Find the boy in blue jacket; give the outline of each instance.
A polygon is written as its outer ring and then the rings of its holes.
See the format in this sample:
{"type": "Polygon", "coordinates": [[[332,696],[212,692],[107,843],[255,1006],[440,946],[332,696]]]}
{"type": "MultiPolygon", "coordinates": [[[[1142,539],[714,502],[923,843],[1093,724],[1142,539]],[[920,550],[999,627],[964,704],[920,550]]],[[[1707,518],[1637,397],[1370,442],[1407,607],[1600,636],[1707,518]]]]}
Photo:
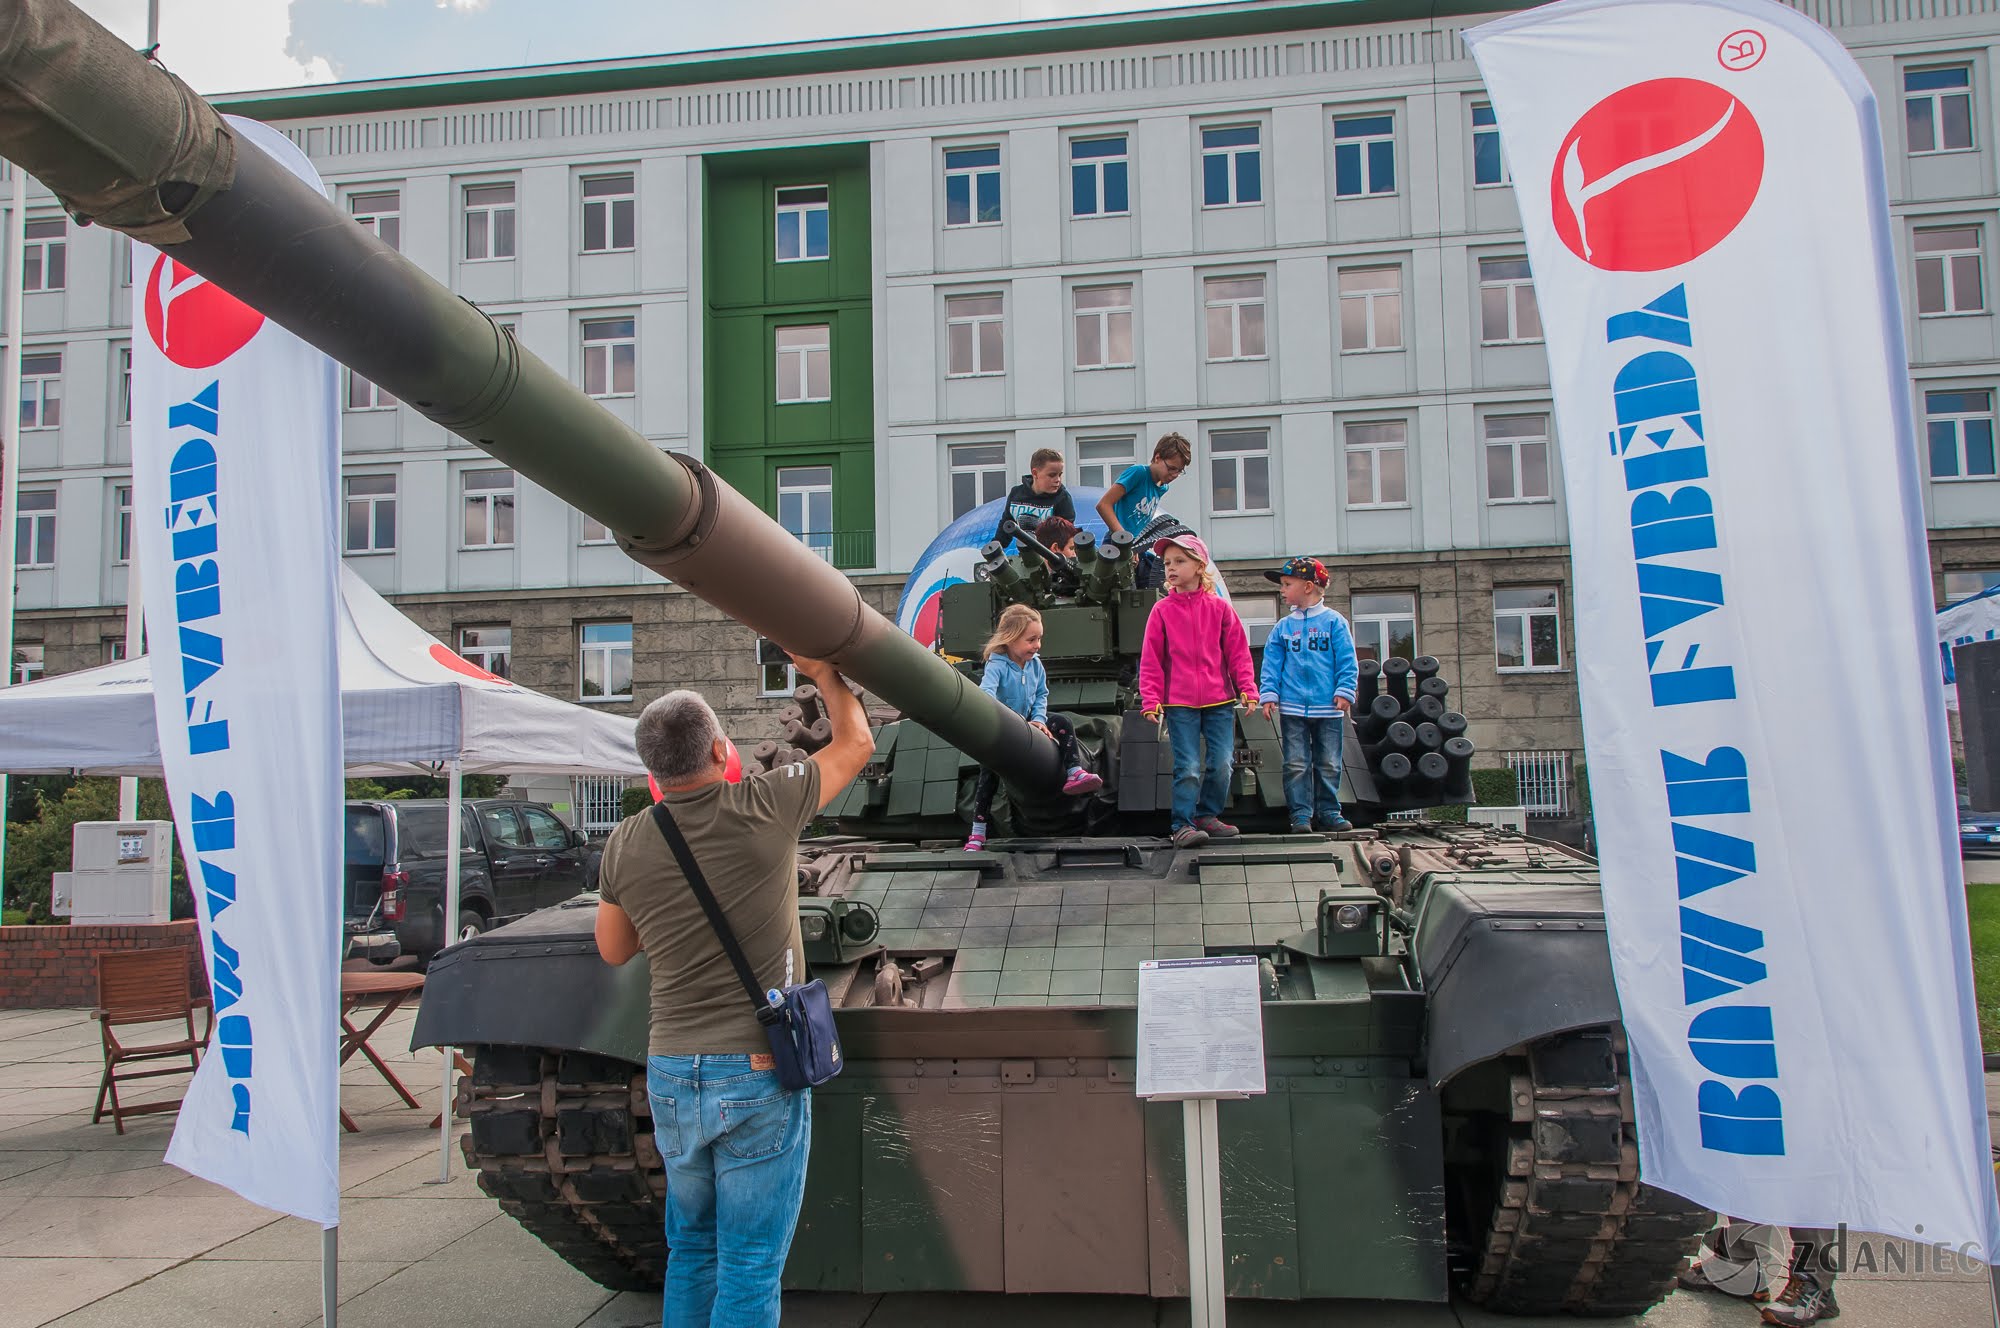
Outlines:
{"type": "Polygon", "coordinates": [[[1297,556],[1264,576],[1278,584],[1289,612],[1273,629],[1265,645],[1260,685],[1264,716],[1279,721],[1283,747],[1285,789],[1294,833],[1351,829],[1338,802],[1345,718],[1353,703],[1358,676],[1358,660],[1347,620],[1323,604],[1329,574],[1319,559],[1297,556]]]}

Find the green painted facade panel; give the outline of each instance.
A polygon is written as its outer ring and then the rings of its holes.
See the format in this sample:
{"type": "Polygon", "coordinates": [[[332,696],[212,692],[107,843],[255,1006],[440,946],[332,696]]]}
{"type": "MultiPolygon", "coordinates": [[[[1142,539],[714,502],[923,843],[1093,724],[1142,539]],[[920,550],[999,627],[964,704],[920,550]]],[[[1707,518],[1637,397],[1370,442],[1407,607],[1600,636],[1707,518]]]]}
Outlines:
{"type": "Polygon", "coordinates": [[[828,467],[832,480],[832,559],[842,567],[874,565],[873,313],[868,148],[861,144],[824,147],[710,155],[705,158],[703,291],[705,456],[722,478],[777,516],[780,470],[793,467],[828,467]],[[777,192],[816,185],[828,191],[828,251],[825,259],[778,261],[777,192]],[[828,327],[828,399],[780,402],[777,338],[782,328],[828,327]]]}

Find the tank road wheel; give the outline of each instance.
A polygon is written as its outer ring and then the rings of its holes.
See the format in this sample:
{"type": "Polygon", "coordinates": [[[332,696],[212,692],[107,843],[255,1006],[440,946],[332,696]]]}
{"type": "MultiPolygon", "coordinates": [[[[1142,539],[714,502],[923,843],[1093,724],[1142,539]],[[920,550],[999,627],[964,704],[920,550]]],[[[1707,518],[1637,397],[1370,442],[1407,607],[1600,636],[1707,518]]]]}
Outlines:
{"type": "Polygon", "coordinates": [[[1448,1216],[1459,1291],[1472,1302],[1502,1314],[1640,1314],[1666,1296],[1716,1216],[1675,1195],[1640,1182],[1630,1079],[1622,1029],[1611,1024],[1541,1039],[1510,1055],[1475,1068],[1446,1086],[1447,1112],[1458,1129],[1448,1148],[1448,1216]]]}
{"type": "Polygon", "coordinates": [[[467,1166],[476,1171],[479,1187],[525,1228],[580,1271],[612,1290],[652,1290],[661,1287],[668,1255],[664,1235],[665,1174],[654,1141],[643,1067],[611,1057],[484,1045],[468,1049],[474,1071],[460,1079],[455,1108],[471,1127],[460,1143],[467,1166]]]}

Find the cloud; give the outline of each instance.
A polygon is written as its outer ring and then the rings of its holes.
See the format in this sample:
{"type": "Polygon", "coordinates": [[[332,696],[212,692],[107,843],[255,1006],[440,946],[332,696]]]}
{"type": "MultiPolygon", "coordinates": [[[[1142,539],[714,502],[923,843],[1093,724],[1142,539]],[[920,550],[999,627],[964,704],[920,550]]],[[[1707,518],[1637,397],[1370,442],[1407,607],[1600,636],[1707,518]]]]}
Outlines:
{"type": "MultiPolygon", "coordinates": [[[[271,0],[161,0],[159,60],[198,91],[207,94],[333,81],[337,74],[329,60],[317,55],[295,56],[288,48],[291,20],[286,6],[271,0]]],[[[135,47],[145,44],[146,0],[79,0],[81,9],[135,47]]]]}

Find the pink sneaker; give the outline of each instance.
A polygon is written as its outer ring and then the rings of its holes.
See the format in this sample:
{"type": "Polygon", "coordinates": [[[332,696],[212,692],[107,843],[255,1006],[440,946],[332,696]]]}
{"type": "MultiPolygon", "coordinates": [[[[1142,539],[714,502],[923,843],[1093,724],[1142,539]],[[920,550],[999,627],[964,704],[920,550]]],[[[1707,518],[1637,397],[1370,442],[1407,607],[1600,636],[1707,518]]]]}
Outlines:
{"type": "Polygon", "coordinates": [[[1095,792],[1103,787],[1103,779],[1079,766],[1071,769],[1063,788],[1063,794],[1073,796],[1095,792]]]}
{"type": "Polygon", "coordinates": [[[984,849],[986,842],[986,829],[984,825],[976,823],[972,829],[964,846],[963,852],[977,852],[984,849]]]}

